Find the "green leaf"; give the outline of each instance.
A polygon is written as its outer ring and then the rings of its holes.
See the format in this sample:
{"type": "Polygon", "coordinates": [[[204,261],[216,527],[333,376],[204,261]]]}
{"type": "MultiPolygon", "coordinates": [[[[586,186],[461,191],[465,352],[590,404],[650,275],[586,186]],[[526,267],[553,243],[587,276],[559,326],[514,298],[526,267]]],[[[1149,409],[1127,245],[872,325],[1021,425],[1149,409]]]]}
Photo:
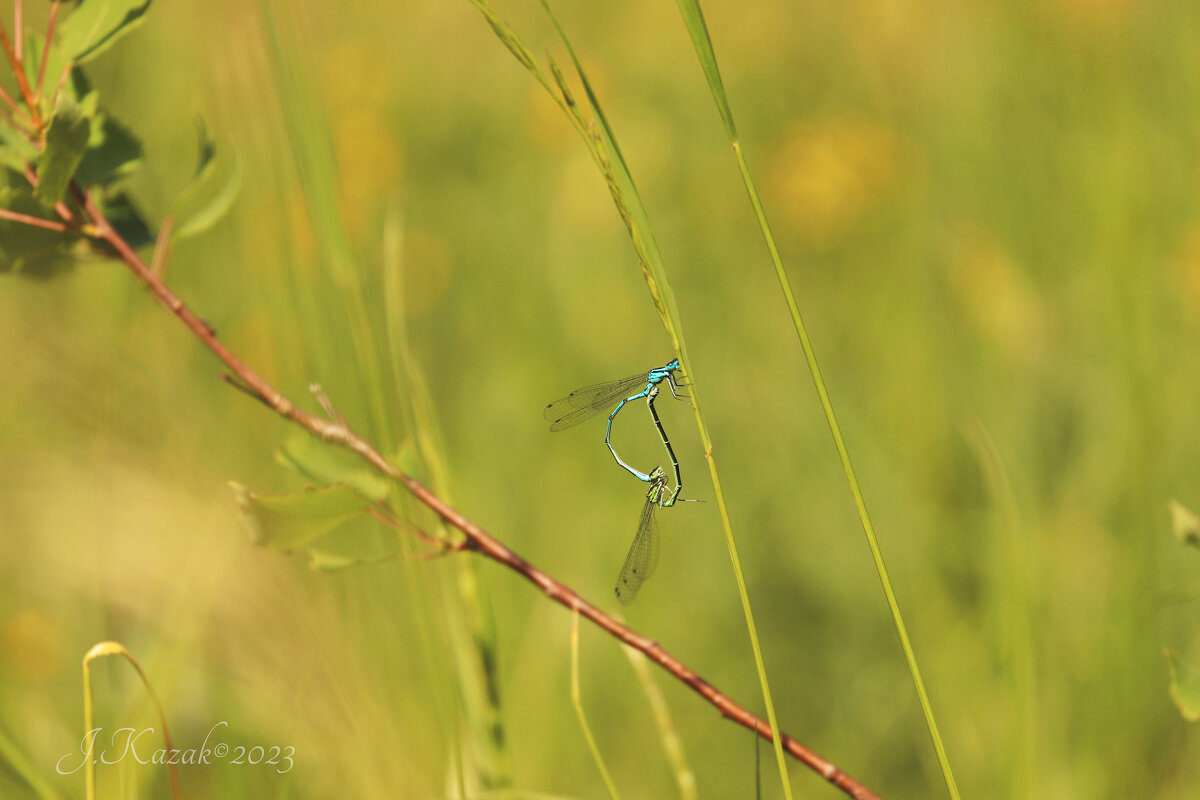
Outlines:
{"type": "Polygon", "coordinates": [[[60,43],[66,56],[77,64],[83,64],[107,50],[121,37],[139,25],[150,5],[150,0],[81,0],[78,6],[58,27],[60,43]]]}
{"type": "Polygon", "coordinates": [[[242,178],[241,164],[235,157],[229,174],[220,188],[213,192],[211,185],[215,183],[217,150],[215,143],[202,119],[197,119],[197,130],[199,138],[198,160],[192,181],[179,198],[177,216],[181,221],[175,227],[174,239],[183,239],[198,235],[211,229],[229,212],[240,191],[242,178]],[[207,194],[208,198],[199,201],[195,199],[207,194]]]}
{"type": "Polygon", "coordinates": [[[5,126],[0,126],[0,166],[9,168],[21,174],[25,168],[35,163],[37,159],[37,151],[34,145],[20,133],[5,126]]]}
{"type": "Polygon", "coordinates": [[[1183,661],[1179,655],[1168,648],[1164,650],[1170,677],[1169,692],[1172,699],[1184,719],[1193,722],[1200,720],[1200,670],[1183,661]]]}
{"type": "Polygon", "coordinates": [[[230,482],[231,486],[251,538],[256,544],[267,546],[286,552],[308,545],[348,521],[362,516],[372,505],[370,500],[348,485],[342,484],[307,488],[298,493],[282,494],[270,494],[256,493],[239,484],[230,482]]]}
{"type": "Polygon", "coordinates": [[[356,566],[373,564],[395,560],[402,557],[402,553],[398,551],[391,551],[367,555],[333,552],[320,548],[313,547],[308,549],[309,561],[309,568],[315,571],[337,571],[356,566]]]}
{"type": "MultiPolygon", "coordinates": [[[[47,279],[67,271],[75,262],[73,250],[77,244],[75,237],[65,236],[60,233],[0,219],[0,273],[13,273],[22,277],[36,279],[47,279]]],[[[23,177],[0,167],[0,208],[45,219],[57,219],[34,198],[32,189],[23,177]]]]}
{"type": "Polygon", "coordinates": [[[406,437],[402,442],[393,459],[393,463],[406,474],[415,478],[422,483],[427,483],[429,479],[428,472],[420,447],[416,440],[411,437],[406,437]]]}
{"type": "Polygon", "coordinates": [[[85,115],[82,107],[65,94],[60,99],[46,133],[45,147],[39,156],[37,169],[38,183],[35,195],[44,207],[51,208],[61,199],[87,149],[90,130],[90,120],[85,115]]]}
{"type": "Polygon", "coordinates": [[[1169,501],[1173,533],[1181,542],[1194,547],[1200,547],[1200,517],[1173,499],[1169,501]]]}
{"type": "Polygon", "coordinates": [[[275,456],[277,462],[297,472],[307,479],[320,484],[340,483],[350,486],[367,498],[378,503],[383,501],[390,495],[391,485],[387,479],[364,467],[358,456],[327,445],[307,433],[294,433],[287,438],[275,456]]]}
{"type": "Polygon", "coordinates": [[[98,105],[98,94],[92,86],[84,71],[78,67],[73,67],[62,87],[62,91],[74,100],[87,108],[95,109],[98,105]]]}
{"type": "Polygon", "coordinates": [[[187,218],[176,227],[175,238],[184,239],[206,232],[216,225],[231,209],[240,191],[242,175],[240,163],[235,158],[229,175],[223,187],[198,209],[190,213],[187,218]]]}
{"type": "Polygon", "coordinates": [[[82,186],[107,185],[133,172],[139,166],[143,154],[141,141],[127,128],[103,112],[93,118],[90,130],[88,148],[76,172],[76,180],[82,186]]]}
{"type": "Polygon", "coordinates": [[[214,162],[216,154],[215,142],[210,133],[203,119],[198,117],[196,121],[197,132],[199,141],[197,166],[193,176],[194,183],[202,181],[214,162]]]}

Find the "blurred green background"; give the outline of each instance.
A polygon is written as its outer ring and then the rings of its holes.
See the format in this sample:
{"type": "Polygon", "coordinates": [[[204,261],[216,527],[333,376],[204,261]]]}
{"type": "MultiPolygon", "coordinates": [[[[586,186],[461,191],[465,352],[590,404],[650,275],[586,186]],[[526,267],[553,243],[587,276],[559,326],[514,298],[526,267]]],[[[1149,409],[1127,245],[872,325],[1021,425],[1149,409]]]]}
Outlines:
{"type": "MultiPolygon", "coordinates": [[[[1199,560],[1170,537],[1167,499],[1200,508],[1200,5],[1186,1],[906,2],[709,1],[703,5],[735,113],[856,463],[963,797],[1196,798],[1200,781],[1200,742],[1169,701],[1163,646],[1200,662],[1199,560]]],[[[671,355],[628,240],[596,169],[564,119],[466,2],[303,2],[259,3],[155,3],[144,25],[89,69],[105,103],[145,140],[146,164],[131,186],[152,221],[170,212],[194,165],[197,115],[244,171],[243,191],[225,223],[172,252],[168,282],[251,365],[298,402],[318,380],[352,424],[375,438],[370,407],[398,402],[372,393],[355,361],[326,229],[339,226],[377,331],[385,325],[378,278],[387,228],[401,229],[406,325],[441,427],[442,456],[457,507],[524,556],[605,608],[636,524],[642,489],[610,463],[599,421],[551,436],[540,409],[573,388],[664,363],[671,355]],[[324,147],[337,158],[334,193],[316,206],[324,147]]],[[[83,797],[82,773],[57,776],[55,762],[78,749],[82,725],[79,659],[95,641],[118,638],[137,655],[166,705],[177,746],[196,746],[222,720],[229,744],[295,746],[292,772],[224,763],[183,769],[184,797],[450,797],[469,725],[456,710],[452,636],[457,557],[322,573],[247,540],[226,481],[279,492],[302,484],[273,460],[288,426],[218,380],[219,364],[116,265],[91,260],[57,281],[0,280],[0,727],[60,797],[83,797]]],[[[930,743],[828,431],[710,97],[673,2],[555,3],[592,78],[640,186],[671,275],[722,473],[782,728],[887,798],[944,797],[930,743]]],[[[663,561],[628,613],[629,622],[753,711],[763,708],[701,447],[686,407],[659,402],[691,496],[708,501],[662,512],[663,561]]],[[[493,612],[506,767],[520,796],[602,797],[604,791],[569,702],[570,615],[511,573],[479,560],[478,575],[493,612]]],[[[580,642],[582,694],[600,749],[625,797],[679,796],[641,687],[615,642],[585,625],[580,642]]],[[[656,671],[703,797],[753,797],[756,751],[750,734],[656,671]]],[[[95,666],[99,725],[156,724],[129,668],[110,659],[95,666]]],[[[125,762],[101,771],[103,797],[165,796],[166,772],[125,762]]],[[[537,53],[561,50],[537,4],[506,1],[497,8],[537,53]]],[[[615,426],[621,454],[643,467],[662,459],[642,412],[630,409],[615,426]]],[[[804,767],[791,765],[798,797],[841,796],[804,767]]],[[[35,797],[10,767],[0,770],[0,796],[35,797]]],[[[782,796],[764,746],[763,797],[782,796]]],[[[396,412],[393,446],[413,438],[396,412]]],[[[30,26],[45,18],[45,4],[27,3],[30,26]]]]}

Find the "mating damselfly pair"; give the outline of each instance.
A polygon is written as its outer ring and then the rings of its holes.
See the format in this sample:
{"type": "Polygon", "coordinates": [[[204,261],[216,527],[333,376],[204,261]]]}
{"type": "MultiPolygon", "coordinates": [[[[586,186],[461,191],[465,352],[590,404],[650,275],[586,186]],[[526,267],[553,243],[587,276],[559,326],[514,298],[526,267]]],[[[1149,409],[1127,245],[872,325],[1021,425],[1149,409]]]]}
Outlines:
{"type": "Polygon", "coordinates": [[[551,431],[558,431],[573,427],[616,404],[607,420],[605,441],[617,464],[641,481],[650,484],[635,537],[618,578],[614,593],[622,604],[630,605],[643,582],[649,578],[657,565],[659,553],[658,528],[654,510],[671,506],[678,502],[682,486],[679,464],[654,404],[662,384],[666,384],[675,399],[689,402],[680,375],[679,359],[673,359],[665,365],[621,379],[580,388],[546,406],[543,417],[551,423],[551,431]],[[662,466],[657,466],[649,472],[642,472],[624,461],[612,445],[612,422],[625,404],[644,398],[654,425],[671,461],[675,480],[675,487],[670,490],[662,466]]]}

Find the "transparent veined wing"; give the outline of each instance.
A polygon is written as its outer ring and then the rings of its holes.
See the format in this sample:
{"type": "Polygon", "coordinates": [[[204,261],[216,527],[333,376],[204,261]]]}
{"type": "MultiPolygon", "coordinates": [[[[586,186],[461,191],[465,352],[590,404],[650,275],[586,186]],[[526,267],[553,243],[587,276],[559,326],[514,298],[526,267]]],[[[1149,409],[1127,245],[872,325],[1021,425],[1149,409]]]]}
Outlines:
{"type": "Polygon", "coordinates": [[[652,576],[657,566],[659,558],[659,535],[657,519],[655,513],[658,503],[648,497],[644,505],[636,534],[616,583],[615,594],[622,605],[628,606],[633,602],[642,584],[652,576]]]}
{"type": "Polygon", "coordinates": [[[551,422],[551,431],[559,431],[572,427],[613,406],[620,400],[635,393],[634,389],[646,383],[648,373],[642,372],[622,379],[580,388],[546,406],[543,416],[545,420],[551,422]]]}

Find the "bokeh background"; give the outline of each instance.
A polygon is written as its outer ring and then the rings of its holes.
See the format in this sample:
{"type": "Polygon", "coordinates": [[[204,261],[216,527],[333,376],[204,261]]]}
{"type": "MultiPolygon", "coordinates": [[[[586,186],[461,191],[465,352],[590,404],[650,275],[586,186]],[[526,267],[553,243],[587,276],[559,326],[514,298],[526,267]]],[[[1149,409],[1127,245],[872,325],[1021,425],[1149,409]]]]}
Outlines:
{"type": "MultiPolygon", "coordinates": [[[[1164,645],[1200,662],[1199,560],[1170,537],[1168,499],[1200,507],[1200,5],[1182,0],[705,2],[704,8],[739,126],[852,451],[964,797],[1194,798],[1200,790],[1200,740],[1168,698],[1164,645]]],[[[297,401],[318,380],[352,424],[401,451],[416,435],[397,414],[388,432],[371,415],[400,402],[370,389],[340,294],[353,274],[376,332],[389,322],[378,278],[386,258],[403,263],[405,329],[435,410],[445,477],[457,507],[526,557],[606,608],[642,502],[641,489],[611,463],[597,422],[551,436],[540,409],[572,388],[659,365],[671,355],[626,234],[592,162],[565,120],[466,2],[266,2],[155,3],[144,24],[89,70],[107,105],[145,140],[146,164],[130,185],[153,222],[172,210],[195,164],[197,116],[211,129],[227,170],[236,156],[245,176],[237,203],[219,228],[173,249],[168,280],[238,354],[297,401]],[[320,183],[326,153],[337,163],[331,186],[320,183]]],[[[328,573],[249,541],[226,482],[282,492],[304,483],[274,460],[288,427],[219,380],[219,364],[117,266],[92,260],[53,282],[3,276],[0,298],[0,727],[55,794],[35,794],[8,763],[0,772],[0,795],[83,797],[82,773],[59,777],[54,763],[80,746],[80,658],[97,640],[120,639],[140,660],[167,707],[177,745],[195,746],[221,721],[229,744],[295,746],[292,772],[223,764],[183,770],[184,797],[454,797],[455,775],[472,772],[471,726],[455,673],[458,561],[389,562],[328,573]]],[[[555,3],[598,90],[643,194],[669,269],[711,429],[782,727],[889,799],[945,796],[931,746],[835,452],[717,116],[673,2],[555,3]]],[[[512,573],[480,561],[477,604],[493,615],[503,766],[519,796],[605,796],[569,701],[570,616],[512,573]]],[[[659,402],[692,497],[709,500],[664,511],[660,569],[627,613],[630,622],[752,710],[763,711],[746,632],[693,419],[685,407],[659,402]]],[[[617,785],[628,798],[678,796],[642,687],[615,642],[585,626],[579,643],[584,706],[617,785]]],[[[754,797],[754,739],[661,674],[658,678],[703,797],[754,797]]],[[[155,724],[137,678],[113,659],[95,666],[99,724],[155,724]]],[[[101,771],[103,797],[164,796],[165,771],[124,762],[101,771]]],[[[538,5],[507,0],[496,7],[537,53],[564,55],[538,5]]],[[[637,465],[662,459],[642,412],[632,408],[617,421],[618,446],[637,465]]],[[[804,797],[840,796],[805,768],[791,765],[793,788],[804,797]]],[[[781,797],[768,749],[761,749],[762,797],[781,797]]]]}

